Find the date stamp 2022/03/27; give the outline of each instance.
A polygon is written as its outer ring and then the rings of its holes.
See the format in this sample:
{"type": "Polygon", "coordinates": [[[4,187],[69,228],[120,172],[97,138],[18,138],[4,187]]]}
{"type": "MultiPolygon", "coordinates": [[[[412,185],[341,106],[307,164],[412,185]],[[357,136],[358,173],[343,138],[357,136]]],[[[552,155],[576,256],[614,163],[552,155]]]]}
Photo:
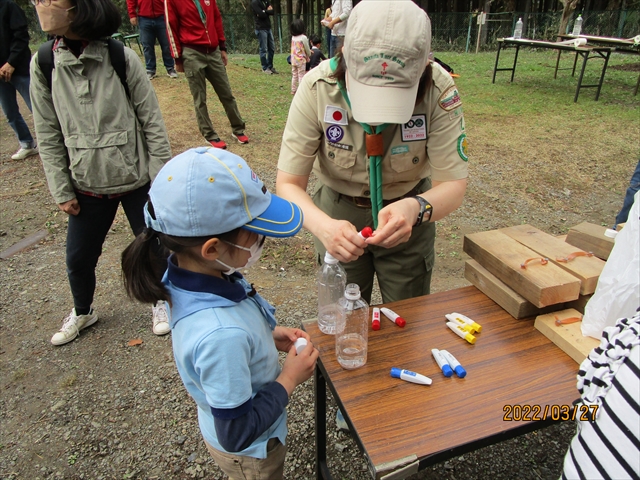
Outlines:
{"type": "Polygon", "coordinates": [[[569,420],[590,421],[594,421],[598,410],[599,405],[586,405],[582,404],[574,406],[572,405],[520,405],[516,404],[512,405],[508,404],[503,407],[504,416],[503,421],[539,421],[547,419],[549,417],[554,421],[565,421],[569,420]]]}

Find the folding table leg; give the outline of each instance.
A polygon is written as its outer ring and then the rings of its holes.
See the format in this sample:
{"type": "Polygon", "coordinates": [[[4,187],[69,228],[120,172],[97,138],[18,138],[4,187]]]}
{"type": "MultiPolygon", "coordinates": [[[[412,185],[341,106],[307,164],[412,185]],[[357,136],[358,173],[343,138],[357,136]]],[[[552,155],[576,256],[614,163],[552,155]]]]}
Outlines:
{"type": "Polygon", "coordinates": [[[558,50],[557,60],[556,62],[554,74],[554,81],[557,77],[557,73],[559,66],[562,50],[558,50]]]}
{"type": "Polygon", "coordinates": [[[318,366],[316,366],[314,380],[315,402],[315,421],[316,443],[316,478],[319,480],[331,480],[331,476],[326,463],[326,382],[318,366]]]}
{"type": "Polygon", "coordinates": [[[601,89],[605,75],[609,60],[611,52],[610,50],[607,50],[605,56],[601,53],[598,54],[604,58],[604,63],[601,74],[595,97],[595,101],[598,101],[601,89]]]}
{"type": "Polygon", "coordinates": [[[516,51],[515,53],[513,66],[511,78],[511,83],[513,82],[515,74],[516,67],[520,45],[516,45],[516,51]]]}
{"type": "Polygon", "coordinates": [[[498,42],[498,48],[496,56],[496,59],[494,67],[492,83],[495,83],[496,74],[499,60],[501,50],[502,46],[502,42],[498,42]]]}
{"type": "Polygon", "coordinates": [[[576,55],[580,54],[583,58],[583,62],[578,82],[574,99],[574,103],[576,103],[578,98],[580,89],[581,87],[584,74],[586,67],[587,61],[589,56],[589,52],[587,51],[585,52],[576,52],[576,55]]]}

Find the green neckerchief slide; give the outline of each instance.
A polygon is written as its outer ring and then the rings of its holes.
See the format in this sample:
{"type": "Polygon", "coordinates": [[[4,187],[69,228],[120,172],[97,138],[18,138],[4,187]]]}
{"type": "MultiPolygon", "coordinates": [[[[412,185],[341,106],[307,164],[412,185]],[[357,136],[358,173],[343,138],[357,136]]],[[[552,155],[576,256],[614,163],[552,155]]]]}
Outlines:
{"type": "MultiPolygon", "coordinates": [[[[364,130],[366,135],[366,152],[369,159],[369,180],[371,199],[372,214],[374,229],[377,229],[378,219],[378,215],[383,206],[382,179],[382,163],[384,151],[382,132],[389,124],[383,124],[375,126],[375,129],[366,123],[358,122],[364,130]]],[[[342,82],[338,82],[341,93],[350,110],[351,108],[350,101],[345,87],[342,82]]],[[[330,59],[331,69],[335,72],[338,65],[336,56],[330,59]]]]}

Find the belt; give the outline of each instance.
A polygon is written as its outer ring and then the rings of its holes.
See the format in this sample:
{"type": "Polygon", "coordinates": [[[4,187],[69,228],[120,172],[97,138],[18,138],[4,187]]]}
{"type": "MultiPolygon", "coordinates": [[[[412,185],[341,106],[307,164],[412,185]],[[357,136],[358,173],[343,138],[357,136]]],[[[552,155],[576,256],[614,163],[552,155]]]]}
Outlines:
{"type": "MultiPolygon", "coordinates": [[[[339,193],[339,199],[343,199],[347,200],[352,203],[356,206],[362,208],[371,208],[371,201],[370,197],[355,197],[342,194],[339,193]]],[[[405,198],[409,198],[420,194],[421,192],[420,186],[423,182],[419,182],[414,188],[405,194],[399,197],[393,199],[383,200],[383,206],[387,207],[386,206],[397,201],[405,198]]]]}
{"type": "Polygon", "coordinates": [[[186,44],[181,47],[192,49],[204,54],[207,54],[215,52],[218,48],[218,45],[214,48],[213,48],[209,46],[199,45],[186,44]]]}

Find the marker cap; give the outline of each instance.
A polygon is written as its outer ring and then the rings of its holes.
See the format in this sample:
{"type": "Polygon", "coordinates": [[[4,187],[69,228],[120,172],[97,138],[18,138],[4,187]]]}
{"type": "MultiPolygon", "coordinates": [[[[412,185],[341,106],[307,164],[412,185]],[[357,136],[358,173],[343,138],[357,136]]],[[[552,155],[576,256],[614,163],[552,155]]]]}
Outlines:
{"type": "Polygon", "coordinates": [[[449,365],[447,364],[446,364],[442,366],[442,371],[445,377],[450,377],[453,375],[453,371],[449,365]]]}
{"type": "Polygon", "coordinates": [[[390,373],[392,378],[401,378],[401,369],[394,367],[392,367],[390,373]]]}
{"type": "Polygon", "coordinates": [[[465,369],[460,365],[459,365],[455,367],[455,371],[456,375],[460,378],[464,378],[465,377],[467,373],[465,369]]]}
{"type": "Polygon", "coordinates": [[[378,320],[373,320],[372,323],[372,330],[376,331],[379,330],[380,330],[380,321],[378,320]]]}
{"type": "Polygon", "coordinates": [[[404,327],[406,325],[406,321],[401,317],[398,317],[395,321],[396,325],[400,327],[404,327]]]}
{"type": "Polygon", "coordinates": [[[464,338],[467,342],[471,344],[475,344],[476,340],[476,337],[473,335],[469,333],[467,333],[464,337],[464,338]]]}

